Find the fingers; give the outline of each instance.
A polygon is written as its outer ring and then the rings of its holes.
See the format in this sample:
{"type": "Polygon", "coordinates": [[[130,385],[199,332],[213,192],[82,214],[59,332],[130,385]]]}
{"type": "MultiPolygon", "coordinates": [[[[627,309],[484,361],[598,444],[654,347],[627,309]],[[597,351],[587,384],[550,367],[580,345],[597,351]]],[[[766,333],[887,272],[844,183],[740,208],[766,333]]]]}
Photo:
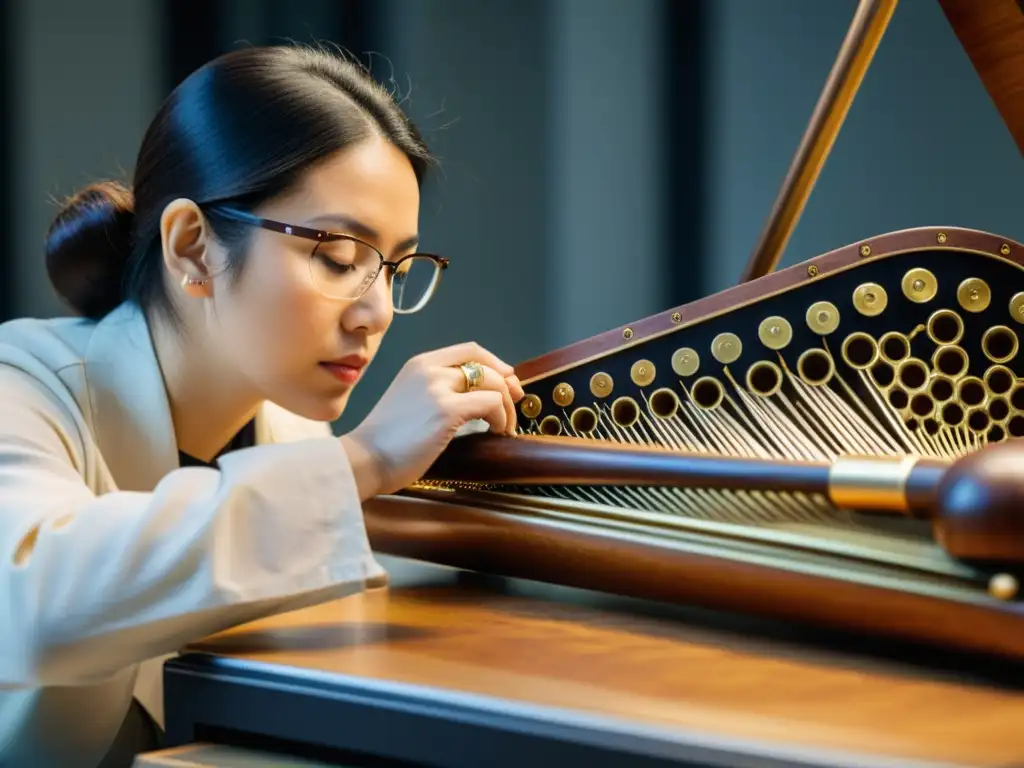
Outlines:
{"type": "Polygon", "coordinates": [[[467,342],[432,351],[425,354],[422,359],[429,364],[449,367],[456,366],[469,361],[475,361],[492,368],[505,377],[514,375],[514,368],[475,342],[467,342]]]}
{"type": "Polygon", "coordinates": [[[448,367],[456,367],[466,362],[475,361],[493,369],[505,378],[508,389],[514,403],[524,398],[525,394],[512,366],[502,361],[493,354],[475,342],[467,342],[428,352],[422,356],[423,361],[431,365],[438,365],[448,367]]]}
{"type": "Polygon", "coordinates": [[[458,395],[455,399],[455,407],[461,420],[467,422],[476,419],[482,419],[488,422],[492,431],[500,434],[509,432],[508,415],[505,399],[501,393],[493,390],[482,389],[458,395]]]}
{"type": "MultiPolygon", "coordinates": [[[[516,434],[516,416],[515,403],[524,398],[524,392],[512,366],[506,363],[475,342],[465,342],[425,353],[418,359],[429,371],[439,367],[445,371],[444,376],[449,381],[454,391],[465,397],[485,392],[493,393],[499,397],[502,406],[503,416],[499,421],[496,417],[487,419],[494,431],[516,434]],[[484,378],[475,392],[466,392],[465,376],[459,366],[470,361],[479,363],[484,369],[484,378]]],[[[471,398],[466,402],[459,405],[459,409],[473,405],[481,408],[482,402],[477,398],[471,398]]],[[[460,417],[468,419],[488,418],[481,414],[466,416],[465,412],[460,412],[460,417]]]]}
{"type": "Polygon", "coordinates": [[[515,374],[505,377],[505,381],[512,399],[516,403],[526,395],[518,378],[515,374]]]}
{"type": "MultiPolygon", "coordinates": [[[[488,390],[501,394],[505,415],[505,431],[509,434],[515,434],[516,426],[516,412],[513,396],[510,390],[508,379],[489,366],[481,365],[484,375],[477,391],[488,390]]],[[[465,377],[460,367],[444,369],[451,372],[453,390],[461,394],[466,394],[466,386],[465,377]]],[[[521,389],[516,378],[515,385],[519,390],[519,397],[521,397],[521,389]]],[[[483,418],[478,415],[472,418],[483,418]]]]}

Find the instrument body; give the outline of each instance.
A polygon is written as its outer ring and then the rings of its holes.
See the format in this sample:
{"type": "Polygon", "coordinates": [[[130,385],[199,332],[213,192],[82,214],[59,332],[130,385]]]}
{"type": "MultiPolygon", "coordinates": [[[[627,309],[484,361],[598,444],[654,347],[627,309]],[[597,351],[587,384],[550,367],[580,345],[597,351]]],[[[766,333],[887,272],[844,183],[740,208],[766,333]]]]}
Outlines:
{"type": "Polygon", "coordinates": [[[627,515],[582,513],[562,505],[542,503],[532,497],[493,496],[485,492],[424,490],[370,500],[364,510],[372,548],[387,554],[479,572],[706,609],[739,613],[831,629],[837,631],[1020,661],[1024,656],[1024,605],[990,593],[986,575],[957,564],[948,564],[938,548],[898,549],[899,540],[886,542],[893,557],[869,562],[858,557],[855,549],[832,541],[818,547],[784,531],[750,537],[750,530],[670,519],[656,513],[627,515]]]}
{"type": "MultiPolygon", "coordinates": [[[[522,364],[517,369],[528,396],[520,404],[523,434],[559,433],[564,439],[632,448],[651,446],[736,459],[769,459],[810,466],[855,453],[875,457],[913,455],[953,462],[1011,435],[1024,415],[1016,339],[1024,328],[1017,288],[1024,288],[1024,246],[988,233],[954,228],[922,228],[874,237],[522,364]],[[954,392],[925,416],[911,410],[911,400],[948,377],[954,392]],[[1008,407],[983,429],[971,429],[969,414],[990,411],[1001,397],[1008,407]],[[808,379],[807,350],[824,353],[829,378],[808,379]],[[759,393],[751,369],[771,363],[780,379],[759,393]],[[851,361],[850,338],[875,340],[868,361],[851,361]],[[935,417],[943,402],[961,406],[964,422],[955,426],[935,417]],[[965,408],[955,392],[980,381],[983,401],[965,408]],[[939,370],[945,352],[967,362],[961,371],[939,370]],[[985,384],[1009,370],[1008,389],[995,394],[985,384]],[[1006,328],[1006,349],[992,348],[992,327],[1006,328]],[[702,404],[694,399],[696,381],[717,393],[702,404]],[[906,340],[898,359],[878,341],[906,340]],[[592,429],[580,430],[579,408],[594,413],[592,429]],[[629,397],[628,422],[613,405],[629,397]],[[886,365],[894,375],[887,385],[877,380],[886,365]],[[892,402],[891,392],[907,392],[907,404],[892,402]],[[723,356],[721,342],[726,334],[735,346],[723,356]],[[867,305],[865,286],[872,286],[877,303],[867,305]],[[958,317],[946,330],[935,318],[958,317]],[[683,368],[679,349],[693,351],[683,368]]],[[[804,492],[742,491],[719,488],[673,488],[670,484],[501,486],[480,475],[455,479],[431,480],[367,506],[372,545],[382,552],[487,572],[872,632],[998,654],[1024,655],[1024,614],[1016,602],[1016,579],[997,564],[954,558],[942,545],[942,528],[918,516],[887,517],[835,504],[809,484],[804,492]]]]}
{"type": "MultiPolygon", "coordinates": [[[[758,242],[738,285],[540,356],[516,367],[527,395],[520,405],[521,432],[623,448],[619,461],[603,457],[588,464],[591,476],[614,471],[613,480],[518,463],[514,472],[543,482],[508,484],[509,467],[487,468],[496,459],[458,445],[440,462],[445,471],[399,494],[368,502],[365,514],[372,543],[379,551],[468,569],[724,610],[752,613],[1008,657],[1024,658],[1024,615],[1016,570],[1024,560],[1024,483],[1016,483],[1018,458],[1009,446],[989,447],[1024,437],[1024,373],[1018,341],[1024,329],[1024,245],[996,235],[957,227],[927,227],[880,234],[773,273],[891,16],[897,0],[862,0],[758,242]],[[712,464],[691,461],[680,484],[626,451],[645,446],[710,457],[712,464]],[[713,464],[759,461],[754,480],[713,464]],[[903,498],[908,512],[944,508],[943,514],[878,514],[903,498]],[[914,477],[902,469],[903,459],[930,467],[914,477]],[[763,462],[784,466],[775,489],[763,462]],[[714,468],[694,483],[698,466],[714,468]],[[637,468],[649,473],[650,484],[638,481],[637,468]],[[823,486],[819,468],[832,466],[823,486]],[[942,461],[951,466],[937,485],[942,461]],[[893,459],[881,472],[878,459],[893,459]]],[[[1024,134],[1019,61],[1024,37],[1024,6],[1016,0],[937,0],[1019,147],[1024,134]]]]}

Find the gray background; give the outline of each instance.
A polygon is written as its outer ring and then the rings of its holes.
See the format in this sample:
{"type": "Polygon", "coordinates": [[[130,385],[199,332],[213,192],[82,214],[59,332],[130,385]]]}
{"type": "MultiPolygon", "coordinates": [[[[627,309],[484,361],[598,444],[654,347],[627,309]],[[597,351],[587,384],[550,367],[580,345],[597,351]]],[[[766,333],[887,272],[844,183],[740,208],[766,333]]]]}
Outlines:
{"type": "MultiPolygon", "coordinates": [[[[699,100],[671,93],[668,63],[680,38],[665,33],[666,3],[653,0],[374,0],[374,72],[393,73],[412,111],[444,162],[444,172],[425,196],[422,221],[425,248],[449,254],[454,261],[434,305],[421,315],[399,319],[339,428],[360,418],[406,358],[420,350],[473,337],[512,363],[671,306],[674,297],[703,295],[734,284],[759,233],[857,4],[849,0],[709,0],[690,39],[699,41],[699,100]],[[664,190],[686,174],[697,197],[673,203],[664,190]],[[689,170],[665,161],[674,144],[700,161],[689,170]]],[[[1023,240],[1021,157],[935,1],[902,0],[785,256],[788,264],[881,232],[934,223],[979,228],[1023,240]]],[[[7,3],[7,255],[1,266],[7,286],[5,314],[45,316],[63,312],[46,282],[40,245],[53,210],[52,200],[95,178],[130,171],[145,126],[168,90],[168,13],[194,14],[181,22],[200,39],[206,23],[194,4],[147,0],[25,0],[7,3]]],[[[219,49],[288,38],[308,42],[338,29],[338,1],[210,0],[220,13],[219,49]]]]}

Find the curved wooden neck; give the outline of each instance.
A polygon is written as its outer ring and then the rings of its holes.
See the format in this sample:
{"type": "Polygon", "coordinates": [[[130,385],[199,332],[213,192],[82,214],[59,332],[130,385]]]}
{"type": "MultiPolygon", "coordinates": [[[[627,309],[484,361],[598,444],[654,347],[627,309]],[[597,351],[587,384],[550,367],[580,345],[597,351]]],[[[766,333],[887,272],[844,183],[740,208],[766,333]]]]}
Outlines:
{"type": "Polygon", "coordinates": [[[741,282],[747,282],[771,273],[779,262],[816,182],[899,0],[860,0],[856,13],[788,171],[760,237],[741,277],[741,282]]]}

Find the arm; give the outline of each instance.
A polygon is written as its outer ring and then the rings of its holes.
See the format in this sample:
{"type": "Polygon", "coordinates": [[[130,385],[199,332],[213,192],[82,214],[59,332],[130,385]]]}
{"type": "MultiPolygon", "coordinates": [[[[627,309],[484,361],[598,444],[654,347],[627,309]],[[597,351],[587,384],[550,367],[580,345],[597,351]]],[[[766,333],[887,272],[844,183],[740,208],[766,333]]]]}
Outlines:
{"type": "Polygon", "coordinates": [[[170,472],[152,493],[118,492],[93,495],[76,466],[83,451],[71,414],[29,376],[0,368],[0,681],[0,687],[79,684],[99,680],[131,664],[174,651],[191,640],[262,616],[354,592],[382,572],[369,551],[354,474],[341,443],[333,437],[245,449],[222,459],[219,470],[190,468],[170,472]]]}

